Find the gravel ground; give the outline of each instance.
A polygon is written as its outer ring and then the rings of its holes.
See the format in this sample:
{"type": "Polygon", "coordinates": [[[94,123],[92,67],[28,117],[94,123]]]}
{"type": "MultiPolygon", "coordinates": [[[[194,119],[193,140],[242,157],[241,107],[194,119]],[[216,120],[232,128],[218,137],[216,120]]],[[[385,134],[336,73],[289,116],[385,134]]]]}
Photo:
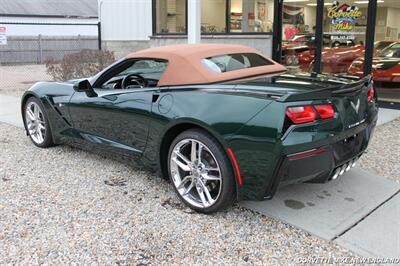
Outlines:
{"type": "Polygon", "coordinates": [[[211,215],[203,215],[195,213],[181,204],[175,195],[169,183],[146,172],[131,168],[121,163],[69,147],[61,146],[49,149],[39,149],[32,145],[21,129],[0,123],[0,264],[133,264],[235,264],[296,264],[298,258],[312,256],[343,257],[355,255],[331,242],[322,240],[307,233],[284,223],[236,206],[226,211],[211,215]]]}
{"type": "Polygon", "coordinates": [[[399,119],[383,125],[376,128],[375,132],[367,150],[367,153],[362,156],[359,162],[359,166],[364,169],[378,175],[383,176],[396,181],[400,183],[400,165],[399,161],[400,155],[400,119],[399,119]]]}
{"type": "Polygon", "coordinates": [[[24,92],[31,86],[35,83],[39,81],[45,81],[52,80],[52,77],[47,74],[45,65],[12,65],[10,66],[0,66],[0,94],[12,95],[13,96],[21,97],[24,92]]]}

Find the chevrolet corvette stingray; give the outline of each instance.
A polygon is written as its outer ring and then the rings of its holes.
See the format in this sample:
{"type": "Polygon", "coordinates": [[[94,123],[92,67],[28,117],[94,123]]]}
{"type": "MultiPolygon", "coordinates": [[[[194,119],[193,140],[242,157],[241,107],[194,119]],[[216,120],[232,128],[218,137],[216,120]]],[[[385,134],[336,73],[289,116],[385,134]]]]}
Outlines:
{"type": "Polygon", "coordinates": [[[378,111],[376,95],[370,77],[348,78],[311,73],[294,75],[287,73],[285,67],[264,56],[252,48],[234,45],[199,44],[168,46],[135,52],[116,62],[96,75],[85,79],[63,82],[40,82],[34,85],[23,95],[21,109],[26,132],[35,146],[43,148],[61,144],[68,144],[139,163],[169,179],[177,194],[184,203],[194,210],[205,213],[210,213],[229,207],[234,201],[271,199],[279,186],[309,181],[323,183],[337,178],[350,169],[366,149],[376,124],[378,111]]]}
{"type": "MultiPolygon", "coordinates": [[[[386,84],[396,84],[400,83],[400,43],[397,42],[379,52],[376,57],[373,58],[373,68],[372,75],[375,82],[380,82],[386,84]]],[[[347,72],[350,75],[359,76],[363,75],[364,62],[364,58],[360,57],[353,61],[347,72]]]]}

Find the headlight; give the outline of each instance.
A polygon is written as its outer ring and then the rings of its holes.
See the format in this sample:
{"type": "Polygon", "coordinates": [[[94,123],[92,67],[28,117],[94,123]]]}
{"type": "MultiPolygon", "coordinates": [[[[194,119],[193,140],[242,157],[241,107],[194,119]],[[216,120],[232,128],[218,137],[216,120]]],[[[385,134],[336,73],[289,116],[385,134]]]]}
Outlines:
{"type": "Polygon", "coordinates": [[[360,68],[362,66],[362,62],[358,61],[353,61],[353,62],[350,67],[355,68],[360,68]]]}
{"type": "Polygon", "coordinates": [[[298,65],[299,61],[299,59],[295,56],[288,56],[286,59],[286,64],[289,65],[294,65],[292,66],[298,65]]]}

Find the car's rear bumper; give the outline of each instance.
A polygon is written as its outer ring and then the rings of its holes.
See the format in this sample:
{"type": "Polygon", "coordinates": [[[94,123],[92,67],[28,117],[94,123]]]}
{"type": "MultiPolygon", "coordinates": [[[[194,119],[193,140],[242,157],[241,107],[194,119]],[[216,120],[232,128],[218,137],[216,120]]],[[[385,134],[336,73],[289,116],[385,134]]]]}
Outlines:
{"type": "Polygon", "coordinates": [[[279,187],[290,184],[307,182],[308,181],[320,183],[324,183],[337,178],[350,169],[365,151],[371,138],[376,124],[376,120],[371,125],[360,126],[361,130],[349,136],[346,136],[335,142],[322,146],[296,153],[283,156],[274,172],[273,180],[272,184],[265,189],[265,193],[258,200],[271,199],[279,187]]]}

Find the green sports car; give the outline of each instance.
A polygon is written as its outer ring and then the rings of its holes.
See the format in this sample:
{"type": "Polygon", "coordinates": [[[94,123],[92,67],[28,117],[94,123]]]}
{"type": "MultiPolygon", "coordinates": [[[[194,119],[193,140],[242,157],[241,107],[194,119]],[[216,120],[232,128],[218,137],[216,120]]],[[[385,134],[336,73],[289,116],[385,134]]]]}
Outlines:
{"type": "Polygon", "coordinates": [[[359,79],[349,77],[324,75],[312,73],[294,74],[287,73],[285,67],[265,57],[254,49],[245,46],[200,44],[169,46],[149,49],[133,53],[115,63],[94,76],[87,79],[63,82],[40,82],[34,85],[23,95],[21,112],[27,134],[36,146],[44,148],[59,144],[68,144],[95,151],[143,165],[169,179],[182,201],[194,210],[205,213],[215,212],[231,205],[234,201],[271,199],[281,185],[304,182],[326,182],[337,178],[352,167],[367,147],[377,121],[377,98],[370,76],[359,79]]]}

